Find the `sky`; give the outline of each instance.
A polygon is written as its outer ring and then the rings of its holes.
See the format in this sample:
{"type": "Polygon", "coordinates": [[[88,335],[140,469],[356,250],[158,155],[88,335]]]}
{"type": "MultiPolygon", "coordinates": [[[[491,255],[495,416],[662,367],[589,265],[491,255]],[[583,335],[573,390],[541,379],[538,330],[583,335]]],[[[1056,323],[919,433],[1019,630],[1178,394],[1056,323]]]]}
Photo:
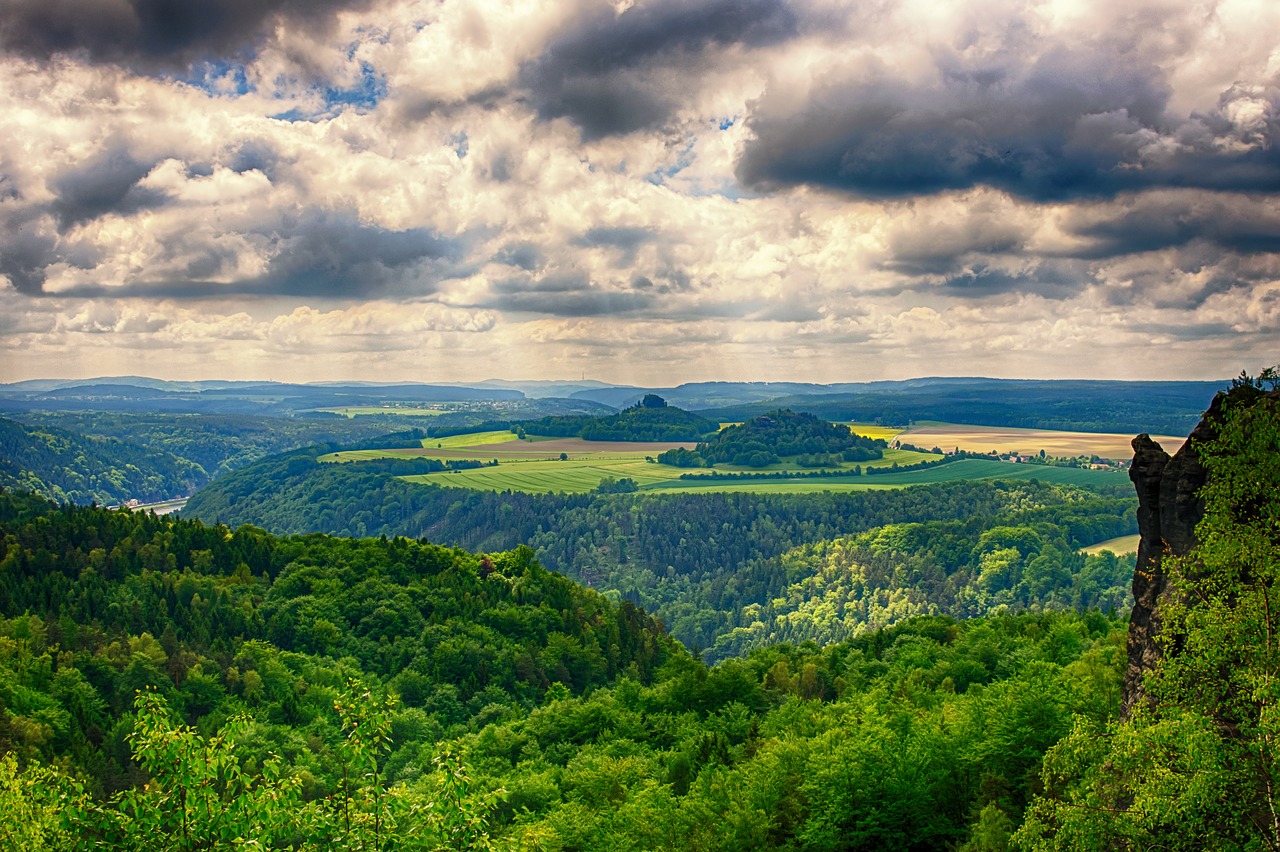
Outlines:
{"type": "Polygon", "coordinates": [[[452,381],[579,378],[657,386],[704,380],[856,381],[950,374],[1038,378],[1221,379],[1280,362],[1280,3],[1259,2],[895,2],[887,0],[173,0],[5,0],[0,6],[0,381],[135,374],[174,379],[452,381]]]}

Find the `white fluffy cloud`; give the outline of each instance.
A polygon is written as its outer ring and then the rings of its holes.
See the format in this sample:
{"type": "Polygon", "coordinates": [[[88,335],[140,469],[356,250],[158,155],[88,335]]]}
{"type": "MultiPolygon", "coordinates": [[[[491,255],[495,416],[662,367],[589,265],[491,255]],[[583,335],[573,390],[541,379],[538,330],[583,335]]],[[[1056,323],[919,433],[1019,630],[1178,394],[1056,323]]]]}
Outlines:
{"type": "Polygon", "coordinates": [[[579,376],[650,383],[717,378],[853,380],[926,374],[1218,378],[1274,361],[1280,337],[1280,11],[1241,2],[877,4],[837,0],[645,0],[624,4],[523,0],[328,2],[318,19],[281,0],[222,27],[133,44],[126,28],[79,32],[81,50],[46,35],[28,3],[7,14],[26,40],[0,42],[0,310],[1,379],[124,372],[185,377],[463,379],[579,376]]]}

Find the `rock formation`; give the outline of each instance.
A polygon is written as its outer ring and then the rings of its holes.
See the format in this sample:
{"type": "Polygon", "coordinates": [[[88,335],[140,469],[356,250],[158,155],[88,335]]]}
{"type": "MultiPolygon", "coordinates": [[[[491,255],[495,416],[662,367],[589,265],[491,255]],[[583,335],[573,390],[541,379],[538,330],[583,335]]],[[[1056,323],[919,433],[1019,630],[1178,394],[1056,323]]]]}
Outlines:
{"type": "Polygon", "coordinates": [[[1134,601],[1128,636],[1128,663],[1124,678],[1121,717],[1127,717],[1131,709],[1143,696],[1142,679],[1161,656],[1159,601],[1166,592],[1167,576],[1162,565],[1165,556],[1182,556],[1196,545],[1195,528],[1203,515],[1204,504],[1198,493],[1206,481],[1206,472],[1194,447],[1197,443],[1213,439],[1219,421],[1223,396],[1219,395],[1189,438],[1172,458],[1144,432],[1131,442],[1135,453],[1129,475],[1137,490],[1140,539],[1133,585],[1134,601]]]}
{"type": "Polygon", "coordinates": [[[1199,493],[1208,479],[1196,446],[1214,440],[1226,405],[1251,405],[1265,397],[1280,398],[1280,388],[1265,392],[1253,385],[1236,383],[1230,391],[1218,394],[1185,444],[1171,457],[1145,433],[1138,436],[1131,442],[1135,452],[1129,475],[1137,490],[1140,539],[1133,584],[1134,602],[1128,634],[1128,662],[1123,685],[1121,717],[1126,718],[1136,703],[1144,698],[1143,679],[1165,653],[1177,653],[1178,637],[1161,635],[1160,603],[1167,593],[1168,577],[1162,562],[1168,556],[1184,556],[1198,544],[1195,531],[1204,513],[1204,502],[1199,493]]]}

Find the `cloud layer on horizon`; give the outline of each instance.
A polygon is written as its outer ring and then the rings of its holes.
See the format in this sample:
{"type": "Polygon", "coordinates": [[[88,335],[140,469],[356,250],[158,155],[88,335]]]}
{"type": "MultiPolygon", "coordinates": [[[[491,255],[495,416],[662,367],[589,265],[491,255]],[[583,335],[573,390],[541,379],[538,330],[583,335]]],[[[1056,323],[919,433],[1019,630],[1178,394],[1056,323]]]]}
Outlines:
{"type": "Polygon", "coordinates": [[[927,374],[1220,378],[1275,361],[1280,335],[1280,11],[1232,2],[886,4],[838,0],[573,0],[213,2],[196,13],[171,0],[20,1],[0,13],[0,339],[7,381],[40,375],[136,372],[136,359],[166,353],[151,371],[184,377],[480,379],[492,375],[545,379],[588,372],[611,381],[670,382],[670,377],[854,380],[927,374]]]}

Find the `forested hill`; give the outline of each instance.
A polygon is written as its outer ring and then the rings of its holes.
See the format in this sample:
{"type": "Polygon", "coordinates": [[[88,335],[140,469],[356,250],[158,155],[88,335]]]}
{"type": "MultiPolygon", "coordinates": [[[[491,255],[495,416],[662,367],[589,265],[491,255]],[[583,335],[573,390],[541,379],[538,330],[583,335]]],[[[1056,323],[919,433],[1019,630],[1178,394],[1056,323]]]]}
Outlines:
{"type": "Polygon", "coordinates": [[[229,528],[147,514],[50,504],[37,497],[0,491],[0,620],[28,615],[21,630],[68,650],[75,663],[58,666],[57,689],[80,690],[84,701],[71,712],[46,713],[44,701],[0,680],[0,750],[34,755],[46,747],[68,751],[82,769],[94,772],[108,790],[129,782],[133,770],[113,752],[93,756],[102,742],[121,749],[129,727],[118,723],[139,689],[154,689],[192,721],[214,711],[228,699],[275,705],[278,718],[299,724],[317,711],[293,683],[318,665],[335,667],[325,684],[339,685],[344,677],[374,676],[395,688],[405,702],[432,712],[437,730],[464,722],[494,702],[514,705],[538,703],[552,684],[572,695],[611,682],[623,672],[644,684],[677,649],[658,623],[628,603],[617,604],[539,566],[528,548],[480,556],[402,538],[347,539],[325,536],[277,537],[252,527],[229,528]],[[31,717],[35,730],[13,725],[14,716],[31,717]]]}
{"type": "Polygon", "coordinates": [[[323,419],[228,415],[50,412],[18,413],[13,420],[0,419],[0,485],[28,489],[54,500],[109,505],[137,499],[145,503],[184,497],[214,477],[267,455],[322,442],[363,443],[391,430],[395,424],[382,419],[323,419]]]}
{"type": "Polygon", "coordinates": [[[360,465],[318,465],[316,448],[266,459],[220,479],[193,496],[183,513],[209,522],[252,523],[279,532],[319,531],[348,535],[407,535],[475,550],[502,550],[529,543],[543,564],[590,586],[638,604],[657,616],[686,644],[729,655],[769,641],[834,640],[921,613],[943,612],[972,616],[1005,607],[1125,606],[1133,561],[1083,556],[1077,547],[1137,531],[1130,488],[1096,492],[1032,482],[956,482],[901,490],[803,494],[543,495],[485,492],[411,484],[360,465]]]}
{"type": "Polygon", "coordinates": [[[135,444],[113,438],[93,438],[46,426],[29,426],[0,417],[0,487],[29,489],[60,501],[113,503],[132,497],[144,501],[157,501],[187,494],[207,480],[204,470],[194,462],[167,452],[145,449],[135,444]]]}
{"type": "Polygon", "coordinates": [[[661,397],[649,394],[638,402],[616,414],[596,416],[556,416],[524,421],[514,427],[527,434],[557,437],[579,437],[585,440],[643,442],[698,441],[716,432],[719,423],[667,404],[661,397]]]}
{"type": "Polygon", "coordinates": [[[818,466],[883,458],[886,441],[857,435],[846,426],[835,424],[806,413],[799,413],[784,409],[769,412],[739,424],[727,426],[712,438],[697,445],[694,451],[679,449],[668,451],[657,457],[659,462],[685,467],[713,466],[717,464],[729,464],[751,467],[767,467],[784,458],[800,458],[802,463],[818,466]]]}
{"type": "Polygon", "coordinates": [[[1005,841],[1034,794],[1040,757],[1079,717],[1102,723],[1115,708],[1121,652],[1118,623],[1097,613],[1006,617],[962,623],[930,617],[829,647],[780,645],[709,669],[663,636],[652,619],[538,568],[527,549],[481,557],[403,539],[279,538],[247,526],[235,530],[140,514],[63,506],[0,491],[0,838],[10,849],[229,849],[229,838],[252,838],[262,849],[584,849],[950,848],[976,837],[1005,841]]]}

